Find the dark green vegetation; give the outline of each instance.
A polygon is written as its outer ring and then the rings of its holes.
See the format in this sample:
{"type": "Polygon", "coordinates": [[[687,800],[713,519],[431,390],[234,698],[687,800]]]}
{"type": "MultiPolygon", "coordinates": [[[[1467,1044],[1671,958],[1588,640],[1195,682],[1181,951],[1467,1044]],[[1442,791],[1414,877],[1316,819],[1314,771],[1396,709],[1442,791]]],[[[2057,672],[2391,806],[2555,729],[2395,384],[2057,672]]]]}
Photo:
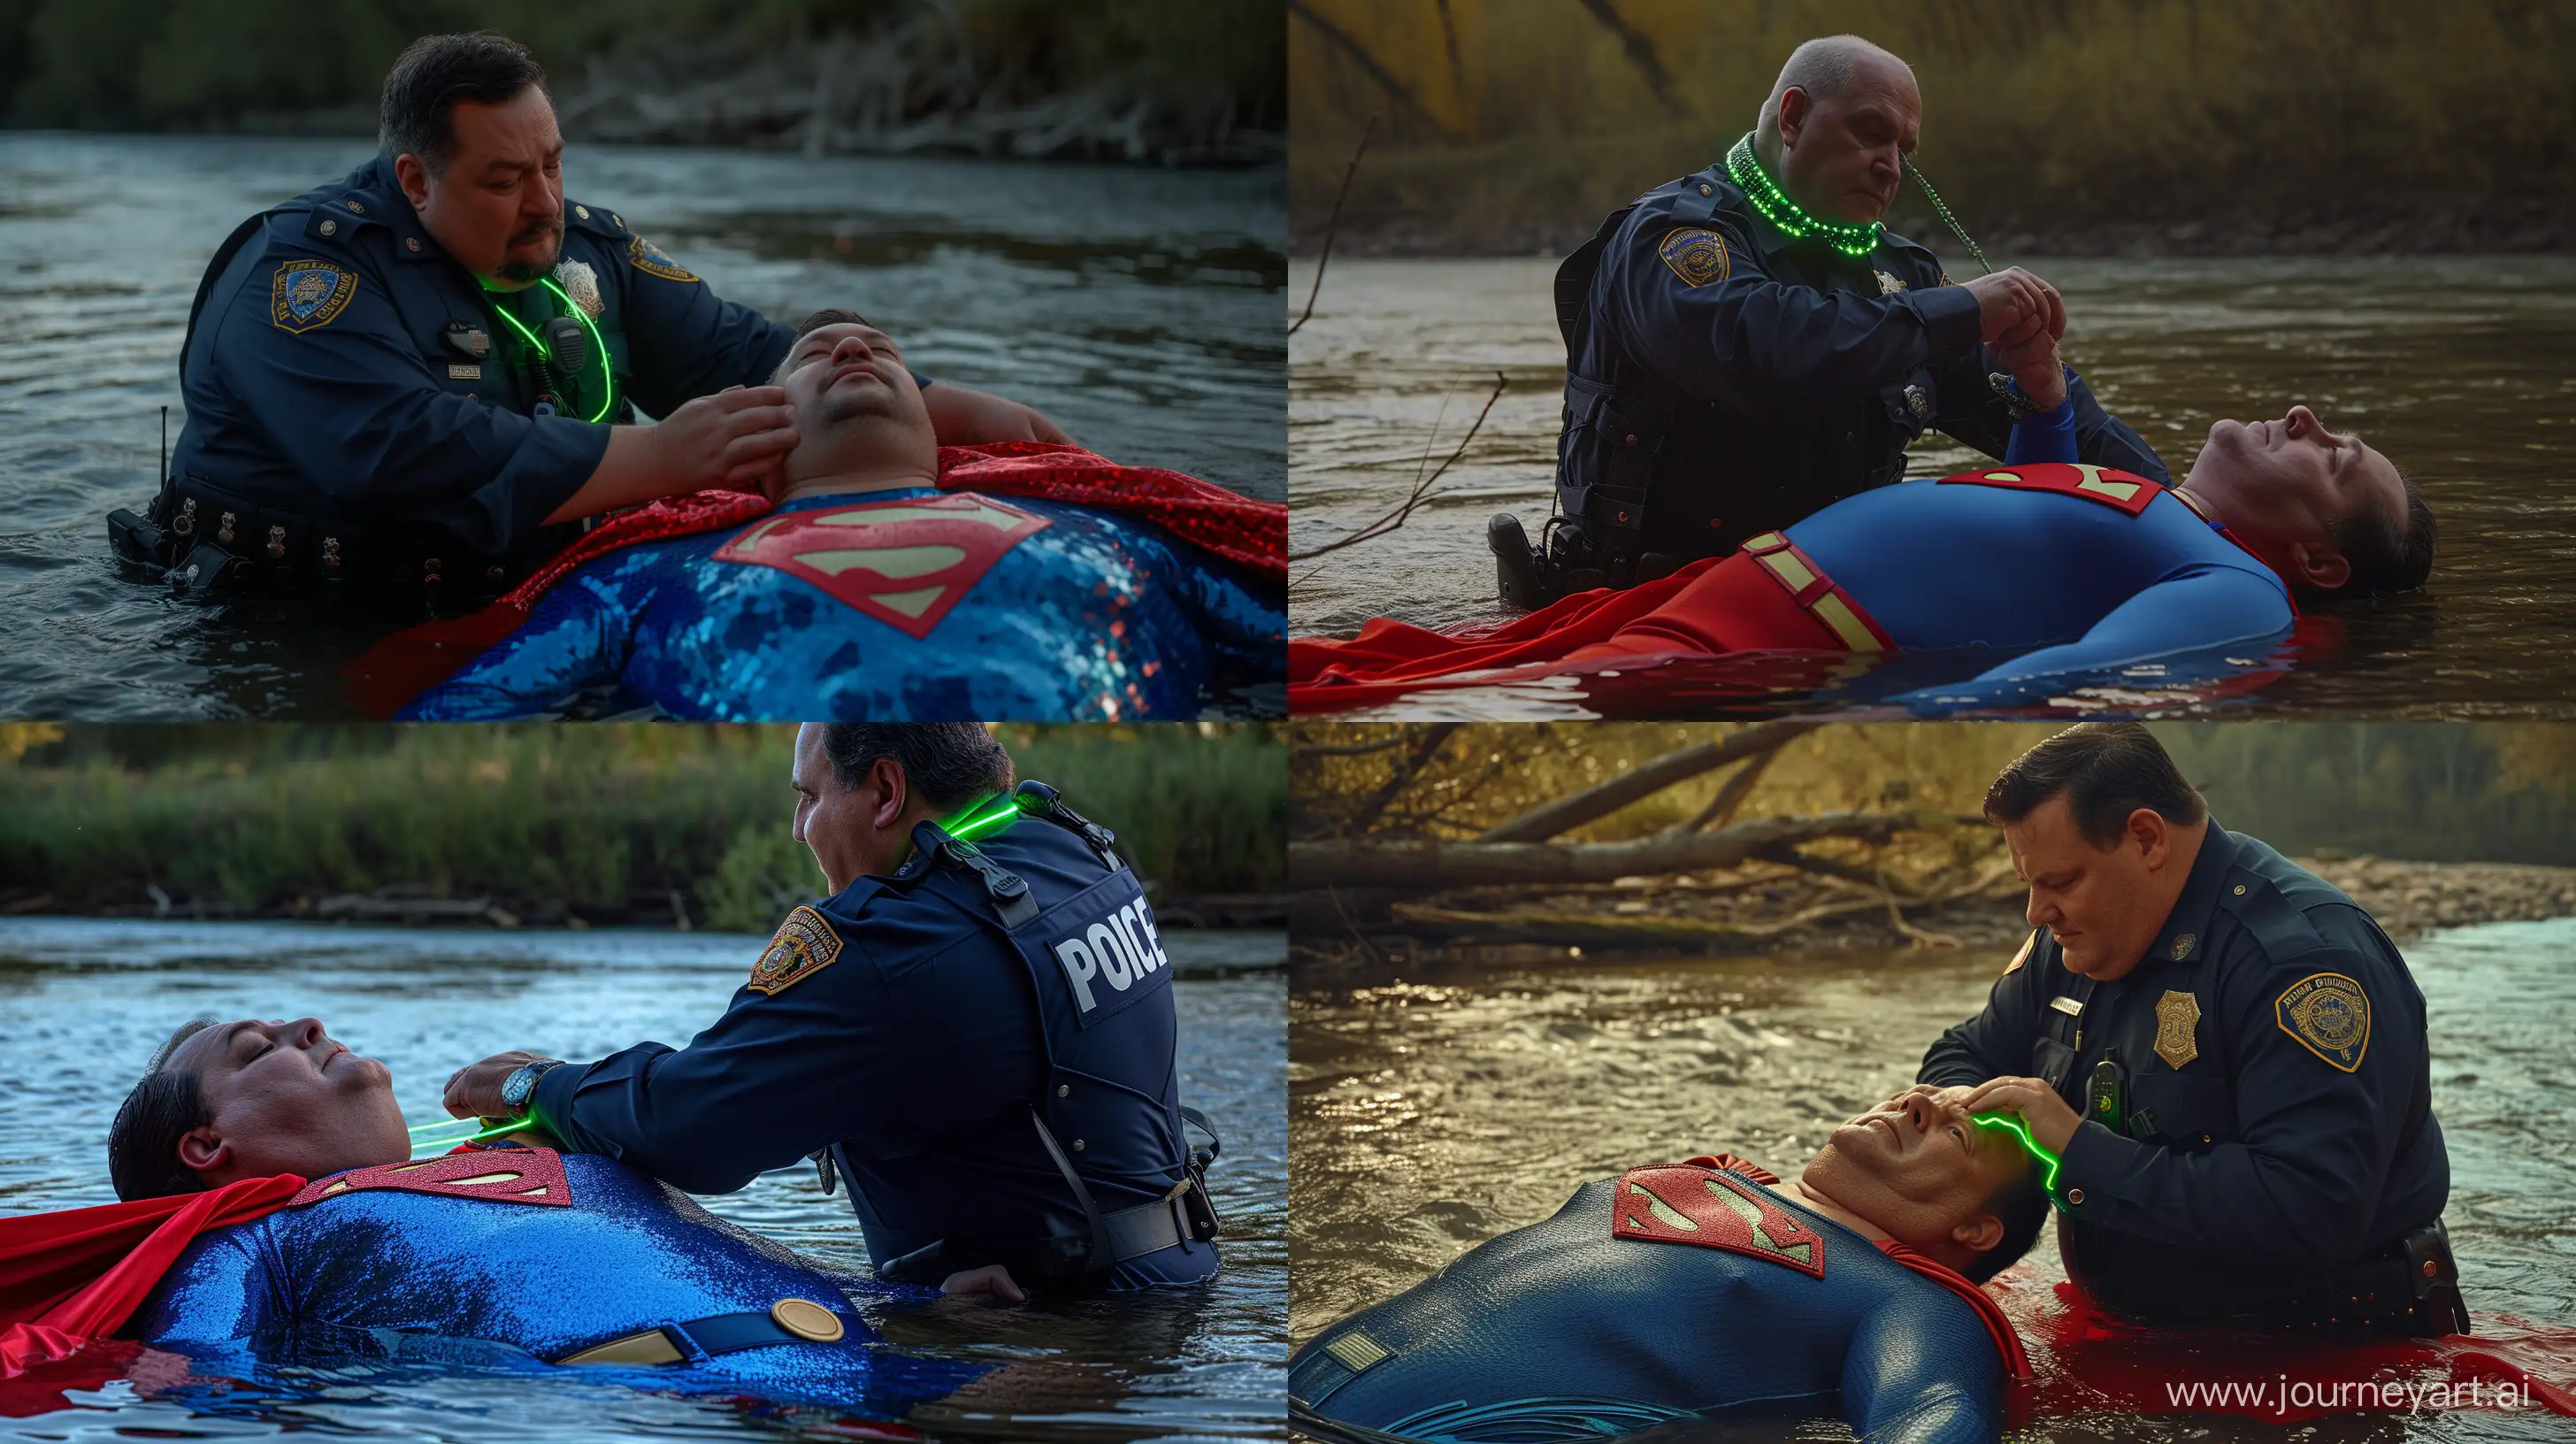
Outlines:
{"type": "Polygon", "coordinates": [[[853,5],[816,0],[241,0],[0,0],[0,117],[14,124],[128,128],[217,128],[287,113],[347,109],[355,121],[371,115],[386,66],[418,34],[492,27],[528,44],[550,71],[559,105],[591,81],[657,62],[693,81],[839,42],[887,46],[905,68],[897,120],[977,106],[1013,106],[1075,90],[1212,119],[1222,128],[1280,129],[1284,121],[1283,13],[1277,0],[1197,4],[1182,0],[952,0],[853,5]]]}
{"type": "MultiPolygon", "coordinates": [[[[1382,118],[1345,213],[1342,243],[1363,248],[1502,254],[1568,248],[1634,194],[1712,163],[1752,121],[1782,61],[1801,39],[1850,30],[1890,47],[1914,65],[1926,104],[1919,163],[1986,249],[2238,251],[2558,250],[2575,238],[2576,8],[2543,0],[2287,0],[2248,6],[2197,0],[1838,0],[1715,6],[1672,0],[1297,0],[1291,7],[1292,227],[1298,247],[1313,252],[1354,144],[1372,112],[1382,118]]],[[[1931,238],[1941,227],[1911,184],[1892,219],[1906,233],[1931,238]]]]}
{"type": "MultiPolygon", "coordinates": [[[[526,921],[664,919],[673,893],[701,924],[760,932],[823,885],[808,852],[790,836],[792,728],[619,726],[566,727],[291,727],[277,726],[0,728],[0,899],[0,909],[57,912],[151,909],[149,889],[218,911],[292,912],[330,896],[406,887],[449,899],[484,897],[526,921]]],[[[1271,891],[1282,881],[1286,775],[1282,750],[1264,727],[1180,724],[1148,727],[1003,727],[1021,776],[1056,784],[1075,808],[1116,831],[1124,854],[1160,898],[1271,891]]]]}

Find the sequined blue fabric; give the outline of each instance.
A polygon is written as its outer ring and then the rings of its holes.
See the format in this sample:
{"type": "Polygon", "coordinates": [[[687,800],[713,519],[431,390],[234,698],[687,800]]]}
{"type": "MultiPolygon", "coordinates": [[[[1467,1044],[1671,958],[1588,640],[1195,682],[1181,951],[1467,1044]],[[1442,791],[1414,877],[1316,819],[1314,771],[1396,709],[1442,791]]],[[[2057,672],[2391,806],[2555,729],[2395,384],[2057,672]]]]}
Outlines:
{"type": "MultiPolygon", "coordinates": [[[[1069,504],[1013,498],[1007,504],[1051,523],[1014,544],[926,636],[918,639],[777,567],[712,560],[736,530],[638,544],[584,565],[548,593],[517,632],[403,711],[420,721],[493,719],[554,713],[578,696],[607,694],[606,711],[716,720],[1129,720],[1199,716],[1212,687],[1277,680],[1284,675],[1284,599],[1278,587],[1257,581],[1141,520],[1069,504]]],[[[795,500],[780,513],[954,494],[915,488],[795,500]]]]}
{"type": "Polygon", "coordinates": [[[252,1377],[262,1364],[365,1358],[553,1371],[669,1392],[743,1394],[779,1403],[831,1405],[896,1418],[914,1404],[950,1394],[984,1369],[897,1353],[858,1320],[860,1305],[930,1299],[931,1293],[838,1272],[713,1218],[683,1195],[605,1157],[565,1154],[571,1206],[551,1207],[383,1190],[351,1193],[207,1234],[189,1246],[122,1333],[190,1357],[197,1373],[252,1377]],[[659,1325],[768,1309],[782,1297],[817,1301],[851,1320],[841,1341],[767,1344],[685,1364],[556,1366],[542,1362],[659,1325]]]}
{"type": "Polygon", "coordinates": [[[1864,1438],[1970,1444],[1993,1440],[2001,1429],[2002,1363],[1984,1325],[1970,1305],[1896,1261],[1857,1233],[1768,1188],[1761,1191],[1825,1241],[1824,1277],[1728,1251],[1619,1237],[1612,1231],[1614,1178],[1585,1184],[1552,1219],[1490,1239],[1410,1290],[1323,1330],[1291,1359],[1290,1393],[1303,1412],[1432,1444],[1591,1439],[1757,1401],[1812,1398],[1819,1414],[1834,1405],[1864,1438]]]}

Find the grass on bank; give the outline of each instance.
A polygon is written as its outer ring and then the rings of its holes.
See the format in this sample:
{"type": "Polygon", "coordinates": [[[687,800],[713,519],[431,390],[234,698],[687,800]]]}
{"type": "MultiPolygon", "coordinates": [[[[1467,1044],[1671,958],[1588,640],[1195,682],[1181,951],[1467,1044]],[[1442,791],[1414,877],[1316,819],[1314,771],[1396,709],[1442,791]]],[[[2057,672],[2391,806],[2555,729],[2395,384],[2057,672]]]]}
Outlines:
{"type": "MultiPolygon", "coordinates": [[[[20,899],[50,894],[49,912],[138,904],[155,885],[169,895],[266,910],[309,898],[414,884],[443,897],[488,897],[523,916],[623,912],[634,898],[679,893],[710,927],[759,932],[822,886],[809,853],[790,836],[792,727],[573,727],[223,728],[70,728],[15,740],[25,755],[0,763],[0,887],[20,899]]],[[[1002,727],[1021,776],[1056,784],[1073,807],[1116,831],[1129,863],[1164,895],[1268,892],[1282,883],[1286,771],[1281,749],[1266,727],[1002,727]]]]}
{"type": "MultiPolygon", "coordinates": [[[[1381,114],[1376,142],[1353,187],[1344,225],[1358,231],[1387,227],[1472,252],[1533,229],[1580,234],[1641,191],[1710,164],[1747,128],[1787,54],[1806,37],[1856,31],[1896,51],[1914,65],[1926,107],[1919,162],[1974,234],[2118,221],[2173,226],[2214,219],[2405,215],[2413,206],[2562,205],[2575,190],[2576,8],[2516,0],[2275,0],[2256,6],[2197,0],[1943,0],[1778,0],[1758,6],[1626,0],[1605,7],[1560,0],[1300,0],[1289,28],[1292,214],[1297,245],[1311,252],[1362,124],[1381,114]]],[[[1938,224],[1910,184],[1895,216],[1910,233],[1938,224]]]]}

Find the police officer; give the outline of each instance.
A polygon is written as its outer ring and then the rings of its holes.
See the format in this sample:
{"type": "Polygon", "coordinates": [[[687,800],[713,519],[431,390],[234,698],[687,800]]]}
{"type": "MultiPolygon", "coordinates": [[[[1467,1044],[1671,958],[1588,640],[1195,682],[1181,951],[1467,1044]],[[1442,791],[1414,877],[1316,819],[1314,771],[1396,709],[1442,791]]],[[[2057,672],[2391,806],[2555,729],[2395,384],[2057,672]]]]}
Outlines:
{"type": "Polygon", "coordinates": [[[797,835],[812,851],[836,894],[790,913],[724,1014],[681,1051],[650,1041],[590,1064],[565,1064],[530,1053],[504,1053],[455,1074],[444,1101],[459,1116],[530,1116],[572,1149],[608,1154],[692,1193],[733,1192],[761,1172],[814,1156],[826,1191],[845,1179],[879,1277],[933,1285],[979,1274],[1009,1296],[1020,1286],[1121,1289],[1201,1282],[1217,1271],[1216,1218],[1203,1185],[1215,1142],[1194,1150],[1183,1129],[1207,1121],[1179,1103],[1170,968],[1149,905],[1106,830],[1082,819],[1038,782],[1011,789],[1011,759],[979,724],[806,724],[796,745],[797,835]]]}
{"type": "MultiPolygon", "coordinates": [[[[1901,478],[1905,446],[1932,427],[2000,458],[2021,401],[2002,383],[2065,327],[2056,292],[2018,267],[1951,286],[1930,250],[1880,228],[1919,132],[1921,104],[1911,71],[1896,57],[1852,35],[1809,41],[1791,55],[1751,131],[1717,165],[1653,190],[1613,215],[1558,270],[1553,291],[1568,363],[1555,516],[1535,549],[1515,515],[1498,513],[1490,527],[1503,601],[1537,607],[1569,591],[1636,584],[1795,521],[1831,502],[1901,478]]],[[[2078,459],[2171,480],[2155,453],[2076,385],[2078,459]]]]}
{"type": "Polygon", "coordinates": [[[2017,1112],[2039,1145],[2061,1159],[2053,1187],[2068,1275],[2106,1308],[2152,1323],[2191,1324],[2238,1317],[2313,1331],[2436,1335],[2469,1330],[2441,1217],[2450,1178],[2442,1134],[2431,1110],[2424,1001],[2395,946],[2352,900],[2257,840],[2220,829],[2154,737],[2138,724],[2086,723],[2050,738],[2003,769],[1984,803],[2028,885],[2032,933],[1993,988],[1984,1011],[1947,1031],[1927,1052],[1917,1084],[1963,1100],[1971,1112],[2017,1112]]]}
{"type": "MultiPolygon", "coordinates": [[[[766,384],[793,333],[713,291],[609,208],[564,200],[560,138],[540,67],[525,48],[494,34],[427,36],[405,50],[385,79],[379,156],[353,173],[243,222],[215,253],[193,302],[181,366],[187,418],[161,492],[145,518],[120,509],[109,521],[119,559],[204,596],[249,580],[287,591],[361,592],[448,609],[490,596],[569,539],[569,524],[608,509],[716,485],[755,486],[795,442],[783,391],[766,384]],[[634,426],[639,407],[661,423],[634,426]]],[[[942,440],[1066,439],[1049,421],[1019,404],[949,385],[924,393],[942,440]]]]}

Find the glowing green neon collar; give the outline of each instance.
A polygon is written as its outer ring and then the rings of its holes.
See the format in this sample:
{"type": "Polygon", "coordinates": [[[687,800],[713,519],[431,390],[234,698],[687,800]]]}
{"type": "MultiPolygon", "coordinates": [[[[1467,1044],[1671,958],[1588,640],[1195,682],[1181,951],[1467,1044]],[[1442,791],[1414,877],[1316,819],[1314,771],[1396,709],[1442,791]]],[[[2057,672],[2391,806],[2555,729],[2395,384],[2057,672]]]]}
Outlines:
{"type": "Polygon", "coordinates": [[[2043,1190],[2055,1199],[2055,1185],[2060,1163],[2060,1158],[2040,1145],[2020,1119],[2010,1114],[1995,1113],[1971,1116],[1978,1126],[2002,1128],[2014,1135],[2025,1150],[2044,1164],[2043,1190]]]}
{"type": "Polygon", "coordinates": [[[1834,222],[1816,218],[1797,205],[1760,164],[1754,153],[1752,132],[1745,133],[1728,152],[1726,162],[1730,176],[1743,189],[1756,211],[1776,228],[1793,239],[1820,237],[1842,254],[1856,259],[1867,255],[1878,246],[1883,227],[1877,222],[1861,223],[1834,222]]]}
{"type": "Polygon", "coordinates": [[[1012,792],[984,799],[970,805],[939,824],[942,830],[959,841],[972,842],[1005,829],[1024,815],[1018,793],[1012,792]]]}
{"type": "MultiPolygon", "coordinates": [[[[586,311],[572,301],[568,294],[550,278],[540,278],[540,283],[562,301],[567,313],[578,318],[598,347],[603,377],[603,398],[599,410],[587,420],[597,423],[606,417],[614,403],[613,370],[603,336],[586,311]]],[[[540,354],[551,355],[551,349],[511,312],[507,305],[496,301],[492,308],[527,340],[540,354]]]]}
{"type": "Polygon", "coordinates": [[[461,1144],[479,1142],[536,1126],[532,1117],[496,1121],[477,1118],[454,1118],[408,1128],[414,1151],[426,1148],[445,1151],[461,1144]]]}

